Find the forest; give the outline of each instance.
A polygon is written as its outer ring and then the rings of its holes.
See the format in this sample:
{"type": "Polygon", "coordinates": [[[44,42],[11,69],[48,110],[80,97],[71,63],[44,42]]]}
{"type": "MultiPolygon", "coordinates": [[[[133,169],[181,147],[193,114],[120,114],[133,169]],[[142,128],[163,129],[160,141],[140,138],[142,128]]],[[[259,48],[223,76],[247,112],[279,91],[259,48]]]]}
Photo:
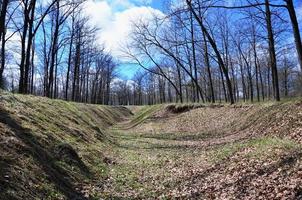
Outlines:
{"type": "Polygon", "coordinates": [[[0,77],[2,87],[14,92],[95,104],[120,105],[141,105],[174,102],[217,102],[260,101],[301,96],[302,45],[296,6],[292,0],[276,1],[235,1],[232,6],[222,1],[164,1],[164,13],[152,13],[149,19],[132,21],[129,40],[121,45],[121,57],[116,57],[106,50],[106,45],[98,41],[99,27],[86,22],[91,18],[83,10],[85,6],[85,0],[60,0],[44,1],[28,0],[24,1],[4,0],[1,4],[0,32],[1,46],[1,60],[0,77]],[[122,63],[128,63],[142,67],[129,80],[118,77],[122,63]]]}

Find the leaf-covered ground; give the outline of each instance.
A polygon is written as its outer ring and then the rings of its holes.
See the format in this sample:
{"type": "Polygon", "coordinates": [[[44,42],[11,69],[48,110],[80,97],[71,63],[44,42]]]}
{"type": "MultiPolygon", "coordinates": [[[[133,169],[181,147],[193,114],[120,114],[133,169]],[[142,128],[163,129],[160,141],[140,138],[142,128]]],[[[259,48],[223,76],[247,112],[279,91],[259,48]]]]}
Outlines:
{"type": "Polygon", "coordinates": [[[52,200],[75,199],[302,199],[302,101],[298,99],[279,103],[273,103],[225,105],[201,105],[197,104],[177,105],[162,105],[139,107],[111,107],[73,103],[37,97],[2,93],[0,99],[0,199],[48,199],[52,200]]]}
{"type": "Polygon", "coordinates": [[[298,199],[302,198],[302,150],[301,146],[302,108],[300,102],[287,102],[277,104],[224,106],[204,107],[178,113],[174,113],[163,106],[146,107],[141,110],[129,121],[121,123],[110,129],[115,139],[116,147],[113,152],[108,152],[114,159],[114,163],[111,167],[104,185],[103,198],[110,199],[298,199]]]}

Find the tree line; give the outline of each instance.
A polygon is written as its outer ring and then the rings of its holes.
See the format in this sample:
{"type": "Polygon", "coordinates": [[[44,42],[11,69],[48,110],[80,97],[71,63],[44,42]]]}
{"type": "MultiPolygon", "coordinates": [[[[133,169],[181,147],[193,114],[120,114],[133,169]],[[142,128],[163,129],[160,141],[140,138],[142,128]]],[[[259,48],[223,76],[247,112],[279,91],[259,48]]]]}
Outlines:
{"type": "Polygon", "coordinates": [[[58,98],[72,101],[105,104],[109,104],[110,98],[110,84],[115,75],[115,69],[117,64],[113,56],[106,52],[104,46],[98,42],[98,29],[89,22],[89,17],[83,12],[85,0],[52,0],[48,1],[26,0],[17,1],[15,0],[3,0],[0,4],[1,11],[0,22],[1,60],[0,75],[1,87],[7,87],[16,92],[24,94],[32,94],[44,96],[51,98],[58,98]],[[6,71],[10,71],[13,77],[7,77],[6,71]]]}
{"type": "Polygon", "coordinates": [[[165,1],[164,14],[153,13],[150,20],[137,19],[133,24],[129,42],[123,47],[124,59],[132,64],[139,65],[143,71],[137,72],[131,80],[123,80],[117,77],[117,59],[112,56],[99,41],[98,36],[100,30],[89,22],[90,18],[83,13],[85,0],[51,0],[47,1],[27,0],[1,0],[0,8],[0,86],[22,94],[31,94],[80,102],[107,104],[140,105],[173,102],[217,102],[260,101],[272,99],[279,101],[281,97],[301,96],[302,46],[299,24],[294,0],[240,0],[230,6],[227,1],[201,0],[165,1]]]}
{"type": "MultiPolygon", "coordinates": [[[[299,26],[293,0],[275,1],[271,0],[255,1],[242,0],[234,5],[226,6],[226,2],[222,1],[202,0],[186,0],[176,4],[172,1],[167,7],[168,12],[163,15],[155,14],[150,21],[137,21],[133,23],[132,41],[128,43],[125,54],[131,60],[140,66],[155,78],[144,87],[144,95],[153,101],[145,100],[144,103],[181,102],[187,101],[192,102],[219,102],[224,101],[232,103],[239,101],[263,101],[269,99],[280,101],[280,97],[301,96],[302,45],[299,26]],[[154,86],[150,97],[150,85],[154,86]]],[[[138,90],[133,92],[140,94],[141,86],[138,90]]],[[[139,86],[141,81],[136,81],[139,86]]],[[[141,99],[138,95],[135,99],[141,99]]]]}

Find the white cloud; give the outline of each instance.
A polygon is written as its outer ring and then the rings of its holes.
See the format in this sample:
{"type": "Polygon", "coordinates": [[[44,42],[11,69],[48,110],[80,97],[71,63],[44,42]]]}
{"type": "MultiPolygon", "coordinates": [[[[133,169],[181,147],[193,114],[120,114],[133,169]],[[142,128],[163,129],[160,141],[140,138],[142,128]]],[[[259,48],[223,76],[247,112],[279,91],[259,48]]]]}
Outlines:
{"type": "Polygon", "coordinates": [[[122,9],[123,10],[127,8],[129,8],[137,6],[149,6],[152,2],[152,0],[107,0],[113,9],[114,8],[116,10],[122,9]]]}
{"type": "Polygon", "coordinates": [[[153,13],[158,13],[158,11],[153,9],[149,7],[134,7],[129,9],[122,12],[118,13],[115,14],[114,19],[107,29],[105,29],[102,35],[102,38],[106,43],[110,49],[114,51],[118,51],[119,47],[129,40],[129,35],[131,31],[132,23],[136,20],[149,20],[152,16],[153,13]]]}
{"type": "Polygon", "coordinates": [[[113,14],[113,12],[109,4],[105,1],[96,1],[90,0],[85,3],[84,8],[86,13],[91,16],[91,23],[100,27],[102,27],[106,26],[111,19],[113,14]]]}
{"type": "Polygon", "coordinates": [[[100,42],[104,42],[108,51],[110,51],[116,56],[120,56],[120,48],[123,44],[129,40],[129,34],[131,31],[131,25],[134,20],[148,20],[155,14],[163,15],[164,14],[160,11],[145,5],[151,4],[152,0],[116,0],[98,1],[88,0],[85,6],[86,13],[91,16],[92,23],[97,26],[101,29],[99,34],[100,42]],[[118,5],[120,9],[116,10],[116,5],[118,5]],[[143,4],[145,6],[138,6],[143,4]]]}

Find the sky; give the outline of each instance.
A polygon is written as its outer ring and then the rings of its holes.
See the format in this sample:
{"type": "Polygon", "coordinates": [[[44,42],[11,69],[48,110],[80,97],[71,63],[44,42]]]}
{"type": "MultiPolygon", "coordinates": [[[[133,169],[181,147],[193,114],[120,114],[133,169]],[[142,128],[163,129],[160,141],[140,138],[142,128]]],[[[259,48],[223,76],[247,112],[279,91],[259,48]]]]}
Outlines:
{"type": "MultiPolygon", "coordinates": [[[[107,51],[111,53],[114,57],[118,59],[120,63],[117,70],[122,79],[128,80],[132,78],[136,71],[140,69],[140,67],[136,65],[131,64],[127,64],[123,62],[121,50],[123,46],[129,39],[129,34],[131,31],[131,22],[138,19],[142,20],[146,20],[151,19],[152,13],[163,14],[164,4],[165,0],[88,0],[85,5],[85,11],[92,19],[88,22],[100,28],[98,42],[105,45],[107,51]]],[[[300,22],[302,19],[302,5],[301,0],[294,0],[296,8],[297,15],[300,22]]],[[[228,3],[230,2],[234,3],[237,0],[229,0],[228,3]]],[[[282,3],[284,1],[279,1],[282,3]]]]}
{"type": "Polygon", "coordinates": [[[118,73],[122,79],[131,79],[135,72],[140,69],[139,66],[124,63],[123,59],[121,59],[122,55],[121,50],[123,46],[129,39],[129,34],[131,31],[131,22],[134,20],[141,19],[146,20],[150,19],[153,13],[163,14],[162,13],[163,4],[164,0],[88,0],[85,5],[85,11],[91,18],[90,23],[100,28],[98,42],[105,45],[106,50],[112,54],[115,57],[119,59],[118,73]]]}

